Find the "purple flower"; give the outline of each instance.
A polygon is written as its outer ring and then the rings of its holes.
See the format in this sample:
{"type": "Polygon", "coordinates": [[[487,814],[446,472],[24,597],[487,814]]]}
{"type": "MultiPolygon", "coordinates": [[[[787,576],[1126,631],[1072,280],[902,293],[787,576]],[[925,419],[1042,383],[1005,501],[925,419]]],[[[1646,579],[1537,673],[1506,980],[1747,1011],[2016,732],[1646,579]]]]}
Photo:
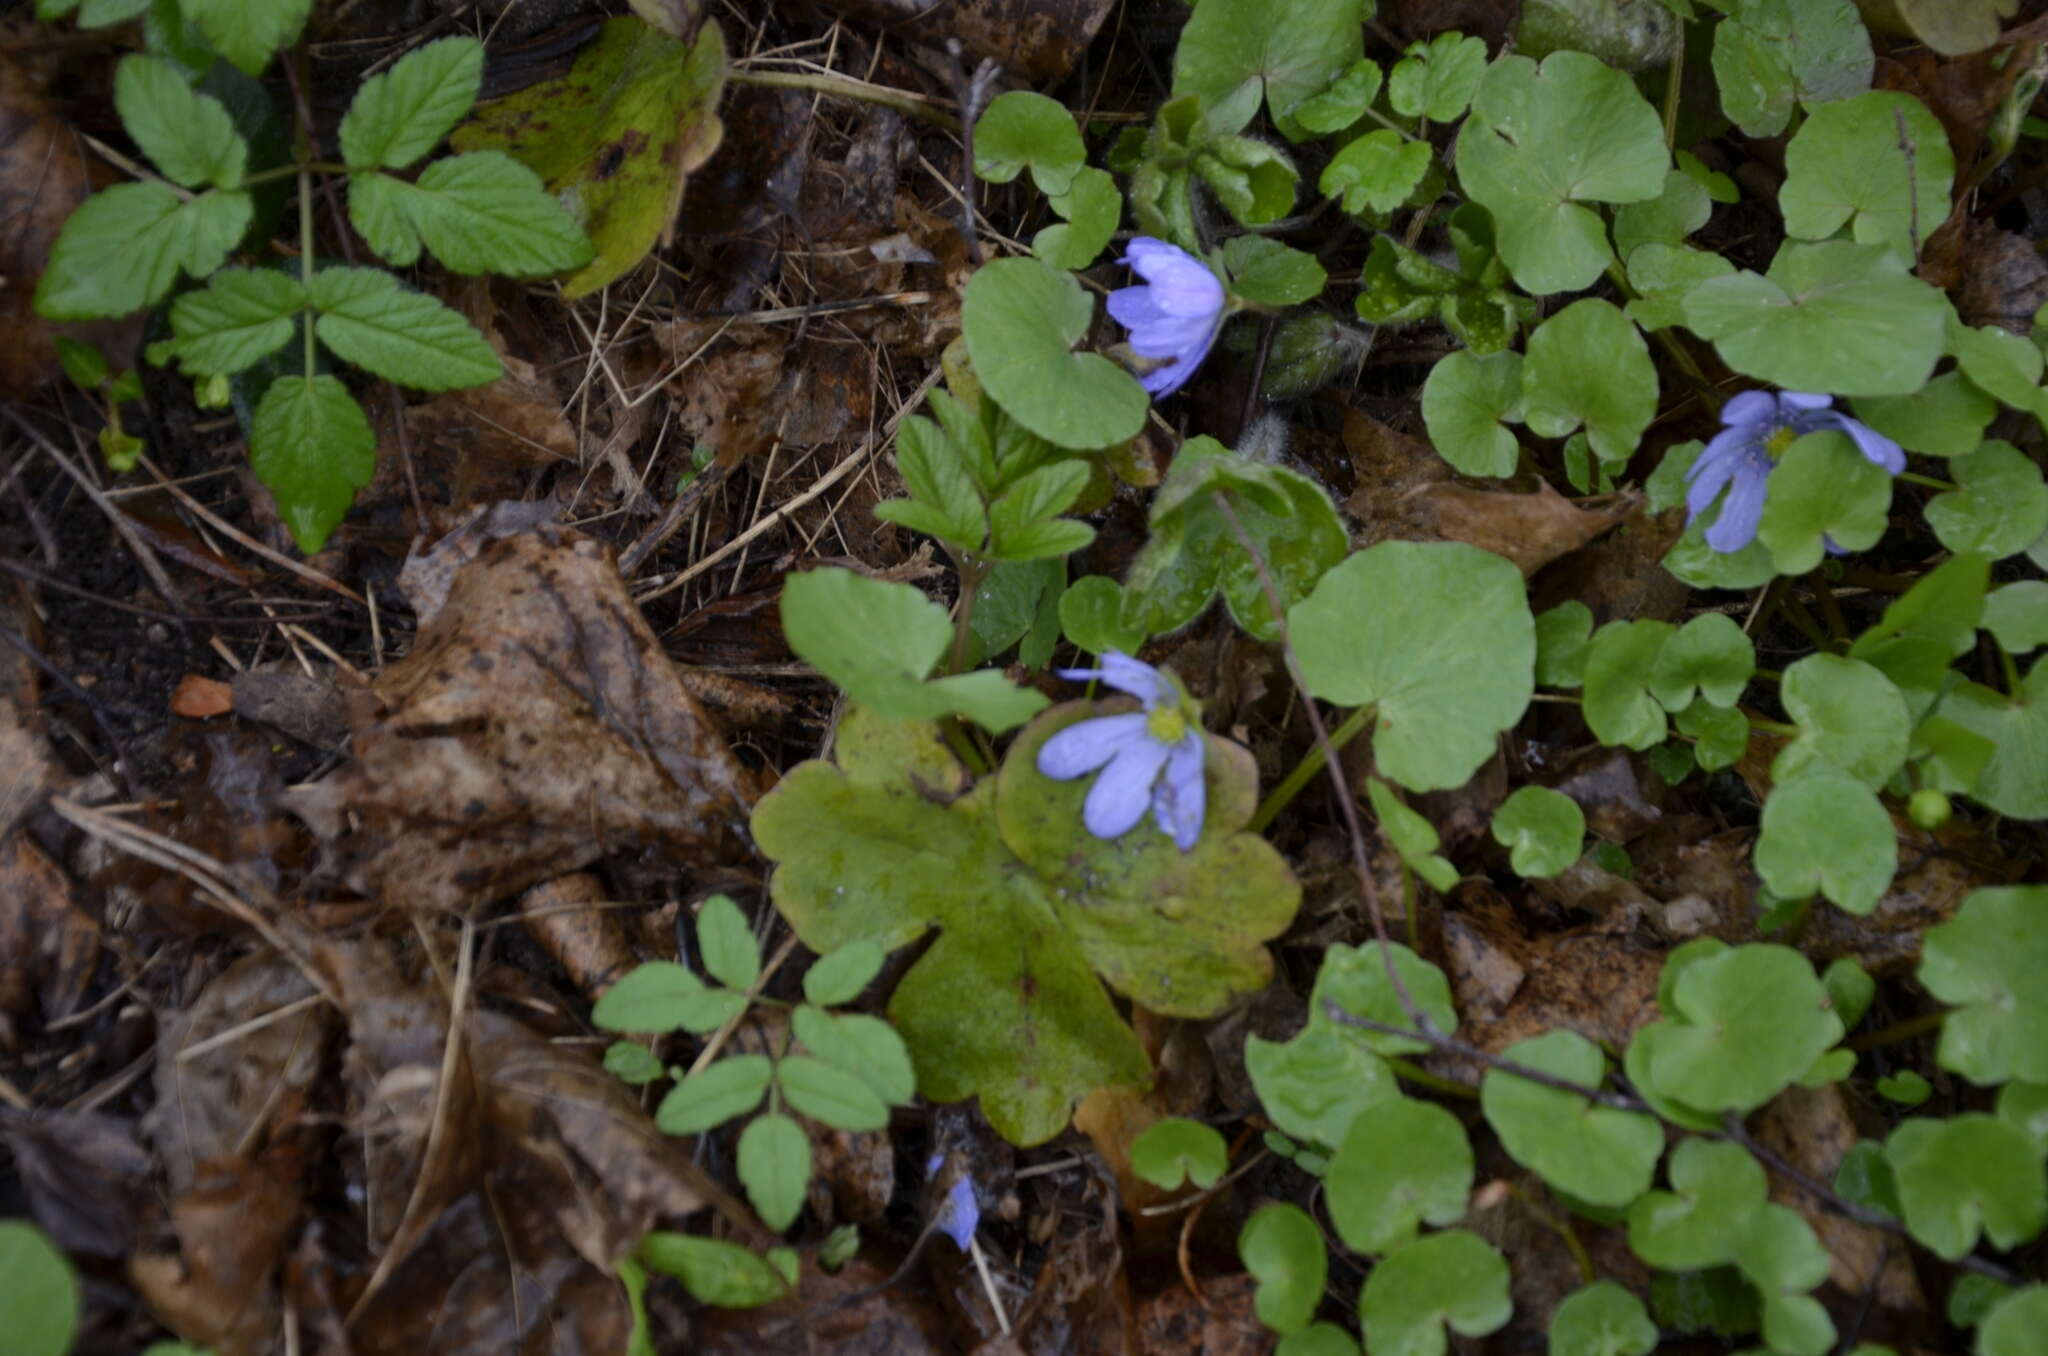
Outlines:
{"type": "Polygon", "coordinates": [[[1172,393],[1189,379],[1210,350],[1226,316],[1224,287],[1214,272],[1198,258],[1164,241],[1142,236],[1134,239],[1122,260],[1146,280],[1146,285],[1126,287],[1110,293],[1107,306],[1112,317],[1130,331],[1130,347],[1139,357],[1162,361],[1140,378],[1143,387],[1157,398],[1172,393]]]}
{"type": "Polygon", "coordinates": [[[1705,533],[1706,542],[1715,552],[1737,552],[1754,540],[1760,522],[1768,480],[1778,460],[1797,438],[1819,430],[1836,430],[1848,435],[1865,458],[1894,476],[1905,468],[1904,453],[1897,443],[1831,407],[1831,396],[1784,391],[1774,395],[1761,391],[1745,391],[1726,403],[1721,416],[1725,428],[1708,443],[1688,473],[1688,524],[1702,512],[1728,487],[1717,521],[1705,533]]]}
{"type": "Polygon", "coordinates": [[[1071,780],[1102,768],[1084,803],[1084,824],[1092,835],[1109,841],[1135,828],[1149,806],[1158,825],[1186,853],[1200,838],[1205,808],[1205,745],[1200,722],[1174,677],[1120,653],[1104,653],[1100,670],[1059,670],[1066,679],[1098,679],[1141,700],[1143,710],[1083,720],[1058,732],[1040,746],[1037,769],[1053,780],[1071,780]]]}
{"type": "MultiPolygon", "coordinates": [[[[960,1172],[955,1176],[938,1208],[934,1225],[951,1239],[962,1252],[968,1251],[978,1226],[980,1211],[973,1182],[966,1172],[960,1172]]],[[[937,1174],[945,1160],[945,1154],[933,1154],[927,1164],[927,1174],[937,1174]]]]}

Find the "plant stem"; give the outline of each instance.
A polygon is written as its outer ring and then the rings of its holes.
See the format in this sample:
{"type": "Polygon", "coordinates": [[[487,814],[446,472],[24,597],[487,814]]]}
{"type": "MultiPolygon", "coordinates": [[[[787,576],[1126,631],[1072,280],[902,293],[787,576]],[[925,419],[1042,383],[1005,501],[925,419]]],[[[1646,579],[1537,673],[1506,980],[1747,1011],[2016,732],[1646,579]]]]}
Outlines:
{"type": "MultiPolygon", "coordinates": [[[[1706,376],[1691,353],[1682,345],[1669,328],[1652,331],[1652,336],[1673,360],[1700,397],[1708,412],[1717,415],[1724,402],[1720,391],[1706,376]]],[[[1619,262],[1609,262],[1606,274],[1627,301],[1638,297],[1619,262]]]]}
{"type": "Polygon", "coordinates": [[[248,175],[243,181],[242,188],[247,188],[309,172],[318,174],[345,175],[350,172],[346,165],[306,159],[302,162],[277,166],[248,175]]]}
{"type": "Polygon", "coordinates": [[[1948,1014],[1947,1010],[1938,1010],[1896,1022],[1843,1043],[1843,1048],[1853,1051],[1861,1052],[1901,1043],[1935,1031],[1942,1027],[1948,1014]]]}
{"type": "Polygon", "coordinates": [[[925,120],[948,131],[959,132],[962,127],[958,119],[909,94],[886,87],[844,77],[820,73],[795,73],[731,69],[726,77],[730,82],[776,88],[803,90],[882,105],[925,120]]]}
{"type": "Polygon", "coordinates": [[[966,657],[971,630],[971,621],[979,589],[990,571],[990,566],[975,555],[961,551],[955,558],[956,569],[960,580],[960,595],[956,611],[954,644],[949,671],[956,674],[966,671],[966,657]]]}
{"type": "Polygon", "coordinates": [[[1902,471],[1896,474],[1896,480],[1944,491],[1955,491],[1960,488],[1955,483],[1908,471],[1902,471]]]}
{"type": "Polygon", "coordinates": [[[1667,70],[1667,82],[1664,94],[1663,119],[1663,133],[1668,151],[1675,150],[1675,137],[1682,87],[1685,52],[1685,24],[1677,24],[1677,37],[1667,70]]]}
{"type": "Polygon", "coordinates": [[[1572,1257],[1582,1285],[1590,1285],[1598,1279],[1598,1273],[1584,1244],[1576,1234],[1569,1217],[1561,1217],[1539,1205],[1524,1187],[1510,1183],[1509,1190],[1534,1219],[1549,1229],[1559,1237],[1572,1257]]]}
{"type": "MultiPolygon", "coordinates": [[[[1318,746],[1308,751],[1288,774],[1261,803],[1247,827],[1248,832],[1261,833],[1324,765],[1323,747],[1318,746]]],[[[1372,718],[1374,707],[1367,705],[1355,709],[1330,735],[1330,748],[1332,752],[1340,750],[1363,730],[1372,718]]]]}
{"type": "Polygon", "coordinates": [[[1432,1073],[1406,1059],[1392,1056],[1381,1056],[1384,1061],[1398,1077],[1441,1094],[1468,1100],[1478,1100],[1480,1092],[1473,1086],[1432,1073]]]}
{"type": "Polygon", "coordinates": [[[1799,726],[1753,716],[1748,718],[1751,729],[1793,737],[1798,736],[1801,732],[1799,726]]]}

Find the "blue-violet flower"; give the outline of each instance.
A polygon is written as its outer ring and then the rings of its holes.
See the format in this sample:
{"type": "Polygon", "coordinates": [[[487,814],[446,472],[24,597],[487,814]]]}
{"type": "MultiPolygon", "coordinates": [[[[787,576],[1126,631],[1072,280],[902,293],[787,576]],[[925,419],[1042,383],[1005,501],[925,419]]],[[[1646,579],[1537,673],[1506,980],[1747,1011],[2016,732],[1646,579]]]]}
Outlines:
{"type": "Polygon", "coordinates": [[[1169,243],[1143,236],[1133,239],[1122,261],[1146,280],[1145,284],[1117,289],[1107,298],[1110,315],[1130,331],[1130,349],[1140,357],[1162,363],[1141,376],[1141,385],[1156,398],[1172,393],[1188,380],[1209,352],[1226,318],[1226,293],[1216,274],[1198,258],[1169,243]]]}
{"type": "MultiPolygon", "coordinates": [[[[961,1172],[955,1176],[938,1208],[934,1226],[948,1236],[963,1253],[969,1250],[979,1222],[980,1212],[974,1184],[967,1173],[961,1172]]],[[[946,1159],[944,1154],[933,1154],[927,1162],[927,1174],[937,1174],[946,1159]]]]}
{"type": "Polygon", "coordinates": [[[1158,826],[1186,853],[1200,838],[1205,809],[1205,742],[1199,719],[1176,678],[1141,662],[1114,651],[1103,654],[1101,669],[1059,671],[1066,679],[1098,679],[1141,700],[1143,710],[1087,719],[1058,731],[1039,748],[1037,770],[1053,780],[1070,780],[1102,769],[1084,802],[1083,822],[1090,833],[1103,840],[1118,838],[1141,821],[1149,805],[1158,826]]]}
{"type": "Polygon", "coordinates": [[[1832,408],[1831,396],[1785,391],[1774,395],[1761,391],[1745,391],[1727,402],[1721,414],[1725,428],[1709,442],[1688,472],[1688,522],[1700,515],[1727,486],[1718,520],[1704,533],[1708,546],[1721,553],[1740,551],[1756,537],[1765,500],[1767,481],[1782,454],[1802,435],[1830,428],[1848,435],[1865,458],[1895,476],[1906,467],[1904,453],[1896,442],[1832,408]]]}

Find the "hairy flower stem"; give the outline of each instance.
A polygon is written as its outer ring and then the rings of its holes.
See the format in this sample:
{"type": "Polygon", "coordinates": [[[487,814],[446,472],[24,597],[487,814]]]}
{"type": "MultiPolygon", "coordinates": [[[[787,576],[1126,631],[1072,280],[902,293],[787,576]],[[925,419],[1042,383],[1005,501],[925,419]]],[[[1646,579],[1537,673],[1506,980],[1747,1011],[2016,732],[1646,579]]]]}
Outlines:
{"type": "MultiPolygon", "coordinates": [[[[1259,806],[1246,827],[1247,832],[1262,833],[1324,765],[1325,749],[1319,743],[1305,754],[1259,806]]],[[[1329,736],[1329,750],[1333,753],[1341,750],[1367,726],[1375,709],[1369,705],[1356,708],[1329,736]]]]}
{"type": "Polygon", "coordinates": [[[966,659],[971,631],[971,620],[980,587],[992,569],[985,561],[969,553],[960,552],[954,558],[961,587],[955,617],[955,634],[949,672],[956,674],[967,671],[966,659]]]}

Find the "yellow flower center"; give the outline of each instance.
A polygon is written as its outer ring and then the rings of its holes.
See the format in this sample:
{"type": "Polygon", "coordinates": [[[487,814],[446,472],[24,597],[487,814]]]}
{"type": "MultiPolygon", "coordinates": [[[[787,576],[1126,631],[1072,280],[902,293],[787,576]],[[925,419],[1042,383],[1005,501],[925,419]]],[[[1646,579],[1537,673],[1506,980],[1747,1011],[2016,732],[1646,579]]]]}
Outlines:
{"type": "Polygon", "coordinates": [[[1770,433],[1764,440],[1763,447],[1768,456],[1774,461],[1780,458],[1801,435],[1797,430],[1788,425],[1781,425],[1770,433]]]}
{"type": "Polygon", "coordinates": [[[1176,744],[1186,737],[1188,730],[1187,719],[1177,706],[1158,706],[1147,713],[1146,728],[1149,736],[1160,743],[1170,745],[1176,744]]]}

